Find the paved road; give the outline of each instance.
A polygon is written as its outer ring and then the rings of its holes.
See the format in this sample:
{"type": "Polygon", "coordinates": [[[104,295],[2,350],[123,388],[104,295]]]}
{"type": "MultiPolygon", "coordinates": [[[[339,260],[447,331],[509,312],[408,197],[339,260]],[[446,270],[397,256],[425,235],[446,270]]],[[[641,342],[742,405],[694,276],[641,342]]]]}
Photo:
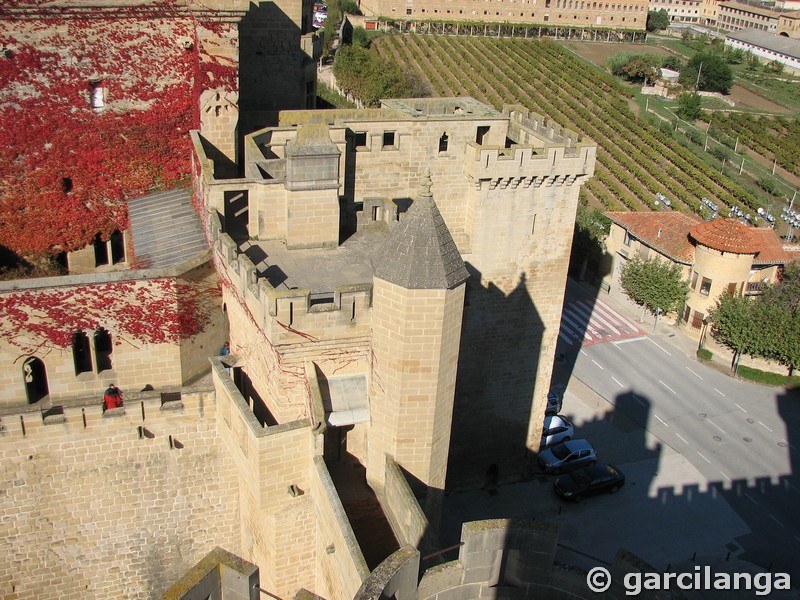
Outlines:
{"type": "MultiPolygon", "coordinates": [[[[793,402],[779,390],[736,380],[687,357],[662,337],[640,337],[621,341],[585,346],[578,351],[573,368],[574,375],[616,408],[684,457],[708,481],[684,481],[683,485],[697,485],[697,494],[720,494],[749,526],[751,533],[737,536],[736,542],[744,551],[741,557],[762,566],[789,570],[800,582],[800,562],[794,558],[800,550],[800,482],[795,474],[798,457],[797,442],[800,437],[797,398],[793,402]]],[[[650,489],[652,496],[666,491],[650,489]]]]}

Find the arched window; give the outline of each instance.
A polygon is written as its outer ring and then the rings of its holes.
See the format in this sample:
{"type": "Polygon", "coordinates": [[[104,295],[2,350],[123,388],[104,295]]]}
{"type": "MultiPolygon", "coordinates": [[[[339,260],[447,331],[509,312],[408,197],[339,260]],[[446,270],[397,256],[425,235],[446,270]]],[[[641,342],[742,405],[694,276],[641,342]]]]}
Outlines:
{"type": "Polygon", "coordinates": [[[94,333],[94,345],[95,351],[97,372],[99,373],[103,371],[112,369],[112,361],[111,356],[113,349],[111,337],[108,331],[103,328],[99,328],[94,333]]]}
{"type": "Polygon", "coordinates": [[[91,351],[88,337],[85,332],[79,331],[72,334],[72,348],[76,375],[86,372],[91,372],[92,368],[91,351]]]}
{"type": "Polygon", "coordinates": [[[29,404],[34,404],[49,395],[49,389],[45,366],[42,360],[36,357],[29,357],[23,363],[22,367],[27,399],[29,404]]]}

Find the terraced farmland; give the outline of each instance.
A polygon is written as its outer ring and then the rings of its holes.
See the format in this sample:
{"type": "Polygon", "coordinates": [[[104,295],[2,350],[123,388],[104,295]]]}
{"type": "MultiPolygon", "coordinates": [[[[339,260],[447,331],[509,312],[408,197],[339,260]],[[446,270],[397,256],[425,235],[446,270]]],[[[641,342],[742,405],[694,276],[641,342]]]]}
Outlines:
{"type": "Polygon", "coordinates": [[[383,57],[420,71],[438,96],[470,95],[497,108],[505,104],[520,104],[594,140],[599,145],[596,175],[586,186],[589,204],[612,210],[646,210],[655,208],[655,193],[660,192],[670,199],[674,208],[687,212],[702,212],[700,199],[705,196],[721,206],[738,206],[748,213],[765,204],[763,200],[712,168],[651,125],[641,121],[630,111],[626,96],[613,78],[578,60],[553,42],[494,38],[472,38],[448,36],[390,35],[377,39],[374,46],[383,57]]]}

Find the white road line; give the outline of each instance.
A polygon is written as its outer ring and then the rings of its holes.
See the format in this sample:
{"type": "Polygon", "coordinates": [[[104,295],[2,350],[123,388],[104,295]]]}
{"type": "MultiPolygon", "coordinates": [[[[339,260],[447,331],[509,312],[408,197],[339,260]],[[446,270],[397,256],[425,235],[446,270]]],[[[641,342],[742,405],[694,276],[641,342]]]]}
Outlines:
{"type": "Polygon", "coordinates": [[[742,494],[752,502],[757,505],[759,505],[759,503],[747,493],[742,494]]]}
{"type": "Polygon", "coordinates": [[[620,314],[613,309],[608,305],[601,301],[597,301],[597,306],[601,307],[604,311],[614,316],[614,317],[634,330],[639,330],[639,328],[625,317],[620,314]]]}
{"type": "Polygon", "coordinates": [[[706,419],[708,423],[709,423],[716,428],[721,432],[724,434],[726,433],[725,430],[724,430],[709,419],[706,419]]]}
{"type": "Polygon", "coordinates": [[[621,383],[614,377],[612,375],[612,380],[618,385],[622,388],[626,387],[621,383]]]}
{"type": "Polygon", "coordinates": [[[728,475],[723,472],[720,471],[720,473],[724,479],[725,479],[730,482],[731,480],[731,479],[728,475]]]}
{"type": "Polygon", "coordinates": [[[632,396],[640,405],[645,406],[646,404],[646,402],[635,394],[631,394],[632,396]]]}
{"type": "Polygon", "coordinates": [[[662,381],[660,380],[657,381],[674,395],[677,395],[675,391],[673,390],[662,381]]]}
{"type": "Polygon", "coordinates": [[[734,403],[739,409],[746,413],[748,413],[748,411],[742,407],[737,403],[734,403]]]}
{"type": "Polygon", "coordinates": [[[587,356],[589,355],[587,354],[582,348],[579,352],[584,355],[587,356]]]}
{"type": "Polygon", "coordinates": [[[708,462],[710,465],[711,461],[701,453],[698,450],[697,454],[707,462],[708,462]]]}
{"type": "Polygon", "coordinates": [[[676,431],[676,434],[674,434],[686,444],[688,445],[690,443],[678,433],[676,431]]]}
{"type": "Polygon", "coordinates": [[[586,330],[585,324],[576,323],[571,319],[569,314],[563,312],[562,317],[562,327],[564,323],[577,331],[584,330],[583,338],[590,341],[593,339],[586,330]]]}
{"type": "Polygon", "coordinates": [[[770,518],[783,528],[784,528],[784,526],[776,517],[771,514],[770,513],[770,518]]]}
{"type": "Polygon", "coordinates": [[[725,397],[725,394],[717,389],[718,388],[714,388],[714,392],[715,391],[720,395],[724,397],[725,397]]]}
{"type": "Polygon", "coordinates": [[[587,322],[592,322],[599,323],[606,326],[610,331],[616,335],[620,335],[620,332],[614,325],[604,318],[595,310],[585,302],[577,302],[573,307],[573,311],[588,319],[587,322]]]}
{"type": "Polygon", "coordinates": [[[773,430],[765,424],[763,422],[759,421],[757,422],[764,427],[766,429],[771,432],[773,432],[773,430]]]}
{"type": "Polygon", "coordinates": [[[703,380],[703,379],[700,375],[696,373],[691,369],[689,367],[685,367],[686,369],[696,377],[701,380],[703,380]]]}
{"type": "Polygon", "coordinates": [[[592,358],[592,363],[593,363],[599,368],[602,370],[605,370],[604,367],[603,367],[593,359],[592,358]]]}
{"type": "Polygon", "coordinates": [[[665,427],[669,427],[669,425],[657,415],[654,413],[655,418],[662,423],[665,427]]]}
{"type": "Polygon", "coordinates": [[[669,356],[671,356],[671,353],[666,350],[654,341],[653,342],[652,338],[648,337],[647,339],[651,341],[657,347],[663,352],[669,356]]]}
{"type": "Polygon", "coordinates": [[[615,345],[639,341],[647,339],[647,338],[643,336],[641,337],[637,337],[619,340],[616,340],[613,342],[615,345]]]}

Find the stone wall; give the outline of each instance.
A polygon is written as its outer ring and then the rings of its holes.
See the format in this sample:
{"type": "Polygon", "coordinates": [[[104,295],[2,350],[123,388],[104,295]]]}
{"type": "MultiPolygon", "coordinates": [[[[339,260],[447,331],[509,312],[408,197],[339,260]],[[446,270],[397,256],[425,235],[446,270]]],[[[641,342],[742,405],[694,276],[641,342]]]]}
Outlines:
{"type": "Polygon", "coordinates": [[[423,540],[427,544],[426,536],[430,536],[429,522],[416,499],[401,469],[393,459],[387,456],[386,460],[385,483],[380,498],[383,509],[401,546],[410,545],[419,549],[423,547],[423,540]]]}
{"type": "Polygon", "coordinates": [[[75,600],[121,598],[149,599],[158,595],[217,544],[238,553],[239,508],[234,468],[216,431],[216,406],[212,390],[184,390],[180,405],[162,410],[158,394],[126,395],[126,408],[103,414],[98,403],[65,407],[64,416],[49,417],[46,425],[38,413],[24,415],[24,436],[19,414],[4,414],[0,443],[0,471],[4,483],[0,501],[3,534],[0,538],[0,596],[19,600],[52,597],[75,600]]]}

